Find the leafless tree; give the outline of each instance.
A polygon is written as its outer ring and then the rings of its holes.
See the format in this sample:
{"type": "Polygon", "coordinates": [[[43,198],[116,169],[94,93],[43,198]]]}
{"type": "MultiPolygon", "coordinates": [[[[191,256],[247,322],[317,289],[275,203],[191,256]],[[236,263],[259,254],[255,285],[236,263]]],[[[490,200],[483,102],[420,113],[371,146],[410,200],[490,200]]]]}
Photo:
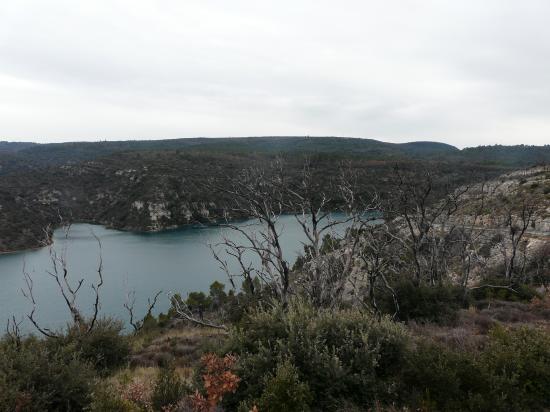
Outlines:
{"type": "Polygon", "coordinates": [[[350,166],[341,165],[339,175],[333,180],[315,176],[310,163],[306,161],[299,180],[295,185],[287,188],[287,209],[292,211],[305,236],[303,261],[305,262],[297,280],[301,288],[315,305],[322,306],[338,304],[353,266],[353,255],[358,239],[358,230],[365,225],[364,218],[377,209],[376,202],[371,202],[366,205],[358,198],[356,176],[350,166]],[[323,252],[323,239],[328,238],[337,248],[329,253],[323,252]]]}
{"type": "Polygon", "coordinates": [[[546,242],[539,247],[535,250],[532,257],[533,273],[533,278],[542,283],[547,284],[550,280],[550,242],[546,242]]]}
{"type": "Polygon", "coordinates": [[[452,240],[453,246],[453,252],[458,261],[457,267],[457,271],[459,275],[459,283],[463,288],[467,288],[472,271],[476,268],[485,266],[480,256],[480,250],[486,239],[486,231],[484,227],[481,223],[481,218],[485,211],[486,205],[487,187],[484,181],[469,191],[465,200],[465,204],[454,218],[456,226],[452,240]]]}
{"type": "Polygon", "coordinates": [[[377,198],[365,200],[358,195],[356,175],[349,165],[341,165],[339,175],[330,179],[316,175],[311,163],[306,162],[300,175],[291,179],[284,175],[281,160],[263,168],[250,168],[244,171],[229,189],[220,189],[235,199],[236,210],[256,220],[249,225],[225,224],[233,236],[227,236],[218,244],[212,246],[213,254],[233,284],[233,278],[240,277],[253,286],[252,278],[257,278],[273,297],[285,305],[294,283],[316,305],[334,306],[340,303],[356,259],[355,252],[360,240],[361,229],[375,218],[373,212],[378,210],[377,198]],[[291,274],[289,260],[283,251],[281,244],[282,227],[278,223],[282,213],[293,213],[305,236],[303,264],[299,273],[291,274]],[[335,246],[329,253],[323,250],[323,240],[328,235],[335,246]],[[225,255],[238,262],[238,272],[231,272],[225,255]]]}
{"type": "Polygon", "coordinates": [[[392,229],[385,223],[379,223],[379,224],[367,226],[363,231],[361,245],[358,250],[358,254],[363,264],[360,271],[353,277],[355,291],[360,303],[367,305],[375,314],[380,315],[380,311],[377,301],[379,293],[389,293],[392,297],[395,309],[393,315],[394,319],[398,314],[399,310],[398,296],[390,283],[390,277],[398,274],[402,263],[400,259],[400,254],[395,251],[396,243],[395,236],[390,233],[392,229]],[[366,298],[360,292],[361,288],[365,290],[366,298]]]}
{"type": "MultiPolygon", "coordinates": [[[[506,235],[505,240],[501,246],[505,269],[505,279],[512,280],[515,275],[522,275],[525,265],[520,264],[518,269],[518,252],[521,253],[522,248],[526,248],[525,235],[529,227],[533,223],[537,209],[537,204],[523,197],[518,204],[513,203],[512,205],[502,207],[502,212],[503,225],[506,229],[506,235]]],[[[523,249],[524,259],[527,251],[523,249]]]]}
{"type": "MultiPolygon", "coordinates": [[[[59,291],[71,315],[72,323],[80,333],[86,334],[92,331],[96,324],[100,308],[100,290],[104,283],[103,278],[102,244],[100,240],[96,235],[92,233],[97,243],[99,259],[96,271],[98,278],[97,282],[91,284],[91,288],[94,293],[94,302],[92,308],[92,314],[88,319],[83,315],[77,301],[77,297],[80,290],[84,283],[83,277],[75,282],[70,279],[66,253],[66,245],[59,254],[53,246],[50,245],[49,249],[51,268],[45,272],[56,282],[59,291]]],[[[37,303],[34,294],[34,283],[31,275],[24,267],[23,272],[25,282],[25,286],[22,290],[23,295],[28,299],[32,306],[31,310],[27,316],[36,329],[45,336],[50,337],[58,337],[57,333],[48,328],[41,327],[35,317],[37,308],[37,303]]],[[[67,241],[70,231],[70,225],[64,228],[65,232],[65,238],[67,241]]]]}
{"type": "Polygon", "coordinates": [[[12,317],[8,319],[6,326],[6,336],[10,341],[10,342],[18,347],[20,346],[22,337],[20,326],[23,320],[17,321],[13,314],[12,317]]]}
{"type": "Polygon", "coordinates": [[[290,289],[290,267],[282,248],[281,235],[282,228],[278,226],[279,219],[284,210],[285,203],[284,199],[285,177],[283,172],[282,161],[278,159],[267,167],[252,167],[244,170],[227,186],[217,186],[216,189],[223,192],[230,197],[233,203],[232,212],[254,219],[253,223],[246,225],[238,225],[227,222],[224,226],[232,232],[238,234],[242,239],[237,242],[226,237],[217,245],[213,245],[212,250],[222,269],[226,270],[231,281],[237,276],[250,280],[254,277],[258,277],[277,299],[285,304],[288,300],[290,289]],[[221,255],[222,251],[237,261],[243,272],[235,274],[230,272],[226,261],[221,255]],[[255,266],[249,262],[253,259],[257,259],[260,263],[255,266]]]}
{"type": "Polygon", "coordinates": [[[137,334],[143,328],[145,320],[152,316],[152,312],[157,303],[158,299],[162,292],[163,291],[158,291],[154,296],[152,300],[148,297],[148,304],[146,313],[144,317],[139,320],[136,320],[134,310],[135,312],[135,290],[130,291],[126,293],[126,301],[123,305],[129,315],[129,321],[134,330],[134,334],[137,334]]]}
{"type": "Polygon", "coordinates": [[[453,188],[449,183],[437,184],[434,180],[434,172],[427,170],[422,173],[406,173],[396,166],[394,170],[395,184],[394,192],[386,211],[388,215],[396,217],[403,222],[403,235],[397,237],[409,254],[412,261],[414,272],[414,283],[418,285],[426,279],[431,285],[442,280],[442,275],[447,272],[447,263],[449,240],[456,226],[452,218],[455,214],[469,189],[469,185],[453,188]]]}

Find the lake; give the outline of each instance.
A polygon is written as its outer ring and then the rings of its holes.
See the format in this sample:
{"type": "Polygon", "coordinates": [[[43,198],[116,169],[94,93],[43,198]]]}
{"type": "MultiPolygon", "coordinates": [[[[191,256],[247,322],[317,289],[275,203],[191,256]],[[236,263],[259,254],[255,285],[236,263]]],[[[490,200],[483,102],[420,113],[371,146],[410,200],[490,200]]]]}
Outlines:
{"type": "MultiPolygon", "coordinates": [[[[129,319],[123,306],[128,291],[135,290],[137,316],[143,316],[147,307],[147,299],[160,290],[164,292],[160,297],[155,312],[166,311],[170,305],[166,292],[179,292],[184,298],[191,291],[208,291],[209,285],[216,280],[226,284],[226,291],[229,286],[225,273],[221,271],[208,245],[220,242],[223,236],[236,236],[229,229],[217,226],[193,227],[154,233],[136,233],[113,230],[101,226],[85,224],[73,224],[66,239],[63,230],[55,230],[53,246],[60,253],[65,247],[70,276],[74,283],[83,277],[85,281],[79,293],[80,306],[85,312],[91,310],[93,298],[91,283],[97,281],[97,270],[99,250],[94,234],[101,239],[103,261],[104,285],[101,291],[101,314],[113,316],[125,321],[129,319]]],[[[34,283],[34,293],[37,304],[37,318],[43,327],[62,328],[69,319],[68,311],[53,278],[46,273],[52,268],[48,247],[41,249],[0,256],[0,327],[4,327],[8,319],[13,315],[19,320],[24,318],[32,306],[20,290],[24,287],[23,268],[32,275],[34,283]]],[[[279,222],[282,232],[282,244],[289,261],[293,262],[302,248],[301,242],[306,240],[294,216],[282,216],[279,222]]],[[[34,330],[26,318],[21,327],[25,333],[34,330]]],[[[240,222],[238,226],[253,225],[253,222],[240,222]]]]}

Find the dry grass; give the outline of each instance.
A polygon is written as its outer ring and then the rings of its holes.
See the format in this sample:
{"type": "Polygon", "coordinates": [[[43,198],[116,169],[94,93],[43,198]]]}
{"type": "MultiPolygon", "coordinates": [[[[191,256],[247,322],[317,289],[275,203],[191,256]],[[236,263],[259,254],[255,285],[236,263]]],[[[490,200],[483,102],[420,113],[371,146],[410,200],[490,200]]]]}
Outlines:
{"type": "Polygon", "coordinates": [[[528,325],[546,328],[550,331],[550,308],[550,299],[548,296],[542,299],[535,300],[528,304],[519,302],[499,301],[489,301],[479,302],[477,306],[460,312],[457,323],[452,326],[442,326],[434,324],[418,324],[413,322],[409,323],[409,329],[414,336],[428,338],[451,347],[469,350],[477,350],[482,348],[487,339],[488,332],[497,324],[513,327],[528,325]]]}
{"type": "Polygon", "coordinates": [[[225,334],[219,331],[203,328],[186,327],[179,329],[170,329],[161,333],[157,332],[151,336],[147,336],[139,337],[134,346],[134,350],[130,360],[131,367],[155,367],[167,363],[174,363],[177,367],[185,369],[190,368],[197,363],[206,346],[211,346],[219,347],[223,342],[225,338],[225,334]]]}

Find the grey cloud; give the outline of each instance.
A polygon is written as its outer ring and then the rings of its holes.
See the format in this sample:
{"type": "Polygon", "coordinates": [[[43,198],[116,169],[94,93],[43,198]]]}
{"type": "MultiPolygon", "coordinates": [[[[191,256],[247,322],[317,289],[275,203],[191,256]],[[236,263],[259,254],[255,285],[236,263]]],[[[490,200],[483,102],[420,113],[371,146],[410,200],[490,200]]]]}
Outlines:
{"type": "Polygon", "coordinates": [[[550,140],[550,26],[545,22],[550,10],[547,0],[520,2],[509,0],[434,0],[344,1],[337,4],[326,0],[280,1],[276,2],[200,0],[179,1],[127,0],[85,2],[24,0],[0,4],[0,138],[49,141],[108,138],[163,138],[168,137],[305,134],[339,135],[378,138],[391,141],[438,140],[461,146],[500,143],[544,144],[550,140]]]}

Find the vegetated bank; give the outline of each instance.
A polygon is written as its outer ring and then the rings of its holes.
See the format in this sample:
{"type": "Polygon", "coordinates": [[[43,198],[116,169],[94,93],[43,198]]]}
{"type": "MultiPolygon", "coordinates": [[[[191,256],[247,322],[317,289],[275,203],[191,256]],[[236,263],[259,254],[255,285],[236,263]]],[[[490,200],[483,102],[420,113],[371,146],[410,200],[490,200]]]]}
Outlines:
{"type": "Polygon", "coordinates": [[[264,219],[261,234],[238,243],[226,243],[217,252],[221,262],[232,257],[243,263],[239,251],[265,256],[258,264],[230,273],[244,281],[240,291],[214,282],[208,294],[200,292],[171,296],[171,310],[155,318],[148,312],[141,321],[134,321],[135,335],[122,336],[117,321],[101,320],[90,327],[90,320],[76,319],[69,328],[42,339],[20,337],[14,324],[0,344],[0,404],[6,410],[196,410],[284,411],[424,410],[547,410],[550,406],[550,297],[547,287],[550,281],[550,249],[547,241],[535,245],[532,240],[543,239],[537,227],[547,209],[550,179],[547,169],[534,170],[519,177],[514,173],[483,185],[447,186],[445,177],[430,172],[422,177],[413,170],[400,170],[391,197],[362,199],[352,179],[335,180],[332,193],[340,193],[339,205],[349,210],[351,229],[338,236],[315,225],[311,215],[327,212],[326,194],[307,168],[291,186],[282,185],[277,173],[266,167],[259,182],[257,169],[229,183],[233,199],[243,209],[264,219]],[[286,266],[287,258],[278,252],[278,234],[271,226],[282,200],[311,211],[310,218],[302,221],[311,237],[294,267],[286,266]],[[370,225],[363,219],[365,207],[384,211],[388,218],[383,225],[370,225]]]}

